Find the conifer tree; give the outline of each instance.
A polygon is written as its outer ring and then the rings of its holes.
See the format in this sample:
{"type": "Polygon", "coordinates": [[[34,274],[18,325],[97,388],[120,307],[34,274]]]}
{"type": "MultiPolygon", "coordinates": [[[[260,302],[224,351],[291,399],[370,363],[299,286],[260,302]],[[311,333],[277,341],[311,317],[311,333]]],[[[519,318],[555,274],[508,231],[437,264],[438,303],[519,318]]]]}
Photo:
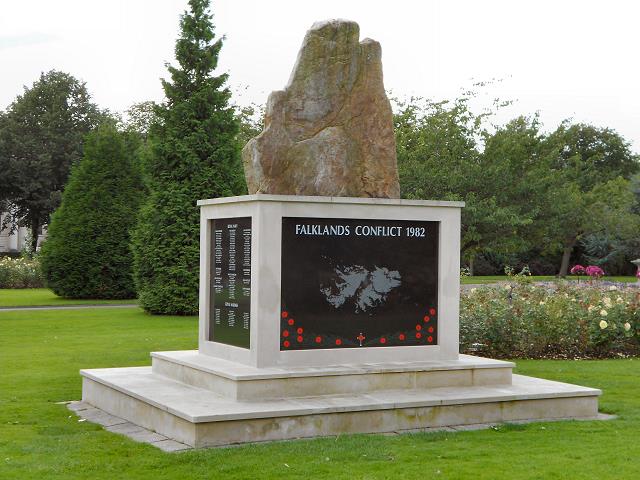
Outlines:
{"type": "Polygon", "coordinates": [[[150,151],[145,163],[145,178],[148,183],[148,197],[142,208],[134,237],[135,277],[140,304],[149,312],[160,314],[194,314],[198,308],[199,238],[199,211],[196,200],[240,194],[245,190],[237,138],[238,127],[233,108],[229,106],[230,92],[224,85],[228,75],[214,75],[223,38],[215,38],[208,0],[189,0],[189,11],[181,15],[180,36],[176,42],[175,53],[178,66],[168,66],[171,79],[162,81],[167,101],[157,108],[157,121],[151,126],[149,138],[150,151]]]}
{"type": "Polygon", "coordinates": [[[43,271],[49,287],[58,295],[71,298],[135,298],[133,275],[133,257],[130,250],[130,231],[134,227],[141,196],[141,179],[138,165],[135,161],[135,150],[140,141],[136,137],[118,132],[112,124],[105,124],[87,135],[84,145],[84,155],[79,164],[73,168],[67,185],[63,193],[61,206],[54,213],[40,255],[43,271]]]}

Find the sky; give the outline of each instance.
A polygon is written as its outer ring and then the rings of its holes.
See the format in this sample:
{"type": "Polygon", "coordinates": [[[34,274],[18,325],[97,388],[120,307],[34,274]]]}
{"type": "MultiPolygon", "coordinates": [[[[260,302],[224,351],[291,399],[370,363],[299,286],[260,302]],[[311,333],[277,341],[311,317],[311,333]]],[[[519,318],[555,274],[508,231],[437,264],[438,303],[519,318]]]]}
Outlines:
{"type": "MultiPolygon", "coordinates": [[[[622,0],[578,1],[420,0],[324,0],[311,2],[288,0],[220,0],[211,2],[216,34],[226,36],[217,71],[229,73],[229,85],[238,104],[264,104],[269,92],[285,87],[306,30],[316,21],[332,18],[352,19],[360,24],[361,38],[370,37],[382,44],[385,87],[398,97],[419,96],[436,100],[453,99],[476,82],[496,80],[489,86],[481,88],[475,108],[484,108],[495,98],[515,101],[495,118],[499,124],[521,114],[530,115],[538,112],[546,130],[553,130],[564,118],[615,129],[631,142],[635,151],[640,151],[640,64],[638,60],[640,3],[622,0]]],[[[0,108],[5,108],[44,71],[55,69],[65,71],[86,82],[95,101],[103,108],[121,112],[134,103],[148,100],[163,101],[160,77],[167,77],[165,63],[172,62],[179,17],[187,6],[187,0],[30,0],[26,1],[0,0],[0,108]]]]}

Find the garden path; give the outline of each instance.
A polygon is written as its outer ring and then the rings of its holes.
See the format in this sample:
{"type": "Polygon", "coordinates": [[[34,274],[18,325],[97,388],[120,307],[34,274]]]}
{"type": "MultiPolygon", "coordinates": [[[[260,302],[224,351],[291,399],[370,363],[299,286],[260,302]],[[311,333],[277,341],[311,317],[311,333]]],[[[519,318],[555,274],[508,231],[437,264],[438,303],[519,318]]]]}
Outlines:
{"type": "Polygon", "coordinates": [[[134,304],[82,304],[80,305],[72,305],[50,306],[22,306],[0,307],[0,312],[5,311],[21,311],[38,310],[36,311],[45,310],[68,310],[85,309],[89,308],[93,309],[100,308],[138,308],[138,305],[134,304]]]}

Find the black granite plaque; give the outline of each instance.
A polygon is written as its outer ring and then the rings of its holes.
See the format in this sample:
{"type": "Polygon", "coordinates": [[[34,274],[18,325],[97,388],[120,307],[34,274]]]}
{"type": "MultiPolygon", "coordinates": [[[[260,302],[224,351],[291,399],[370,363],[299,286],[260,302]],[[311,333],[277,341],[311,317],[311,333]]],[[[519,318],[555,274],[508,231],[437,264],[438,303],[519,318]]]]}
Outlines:
{"type": "Polygon", "coordinates": [[[250,306],[251,284],[251,217],[242,217],[240,218],[217,219],[210,222],[211,227],[211,255],[209,340],[235,346],[249,348],[250,344],[250,306]]]}
{"type": "Polygon", "coordinates": [[[284,350],[432,345],[437,345],[438,303],[438,240],[439,222],[351,219],[304,218],[285,217],[282,224],[282,271],[280,349],[284,350]]]}

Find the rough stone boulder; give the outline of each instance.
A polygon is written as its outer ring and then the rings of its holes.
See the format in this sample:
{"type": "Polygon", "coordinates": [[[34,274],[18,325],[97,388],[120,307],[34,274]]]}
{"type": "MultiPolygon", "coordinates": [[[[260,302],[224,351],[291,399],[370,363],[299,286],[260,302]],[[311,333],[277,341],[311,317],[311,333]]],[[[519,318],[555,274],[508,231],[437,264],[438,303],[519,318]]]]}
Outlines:
{"type": "Polygon", "coordinates": [[[267,100],[264,131],[247,143],[242,152],[245,173],[250,193],[399,198],[396,152],[391,105],[384,91],[380,44],[370,38],[359,42],[359,27],[354,21],[330,20],[314,24],[306,35],[288,84],[284,90],[272,92],[267,100]]]}

